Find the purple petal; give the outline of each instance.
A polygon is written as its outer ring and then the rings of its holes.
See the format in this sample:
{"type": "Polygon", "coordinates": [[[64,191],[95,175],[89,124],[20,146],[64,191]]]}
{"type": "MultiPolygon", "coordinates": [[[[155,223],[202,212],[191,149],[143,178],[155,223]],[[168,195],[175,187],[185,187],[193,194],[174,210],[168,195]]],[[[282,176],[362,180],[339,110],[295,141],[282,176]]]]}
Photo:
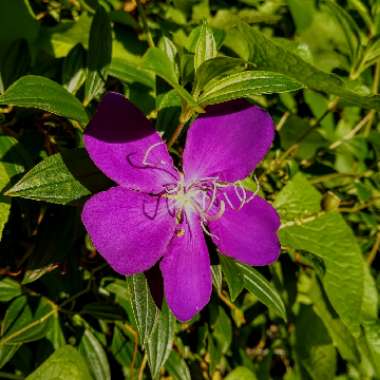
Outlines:
{"type": "Polygon", "coordinates": [[[197,118],[190,128],[188,132],[183,162],[185,176],[188,183],[201,178],[217,176],[223,181],[234,182],[248,176],[262,159],[269,149],[274,137],[274,126],[270,116],[263,110],[244,101],[231,102],[208,108],[206,114],[197,118]]]}
{"type": "Polygon", "coordinates": [[[168,251],[160,263],[160,268],[162,272],[164,281],[164,290],[167,302],[170,308],[178,319],[182,321],[186,321],[190,319],[208,303],[211,295],[212,284],[209,255],[204,237],[200,225],[198,218],[193,216],[189,223],[191,225],[184,223],[181,237],[178,231],[168,247],[168,251]]]}
{"type": "Polygon", "coordinates": [[[119,187],[115,187],[106,191],[96,194],[86,202],[82,213],[82,220],[96,248],[114,270],[125,275],[129,275],[147,270],[155,264],[165,252],[175,229],[175,218],[169,215],[165,201],[156,196],[152,196],[119,187]]]}
{"type": "Polygon", "coordinates": [[[142,113],[122,95],[110,92],[103,97],[95,115],[86,129],[84,136],[84,143],[91,158],[99,168],[110,178],[120,185],[133,189],[149,192],[157,192],[162,190],[162,185],[175,182],[179,176],[174,166],[166,145],[142,113]]]}
{"type": "MultiPolygon", "coordinates": [[[[257,196],[243,206],[240,210],[238,209],[241,203],[233,186],[222,191],[227,195],[223,197],[226,204],[226,209],[222,217],[215,221],[211,221],[208,225],[213,236],[213,240],[221,252],[221,253],[234,258],[243,263],[256,266],[269,265],[277,259],[280,253],[280,246],[277,234],[280,223],[279,216],[273,207],[263,199],[257,196]]],[[[247,191],[247,200],[254,195],[247,191]]]]}

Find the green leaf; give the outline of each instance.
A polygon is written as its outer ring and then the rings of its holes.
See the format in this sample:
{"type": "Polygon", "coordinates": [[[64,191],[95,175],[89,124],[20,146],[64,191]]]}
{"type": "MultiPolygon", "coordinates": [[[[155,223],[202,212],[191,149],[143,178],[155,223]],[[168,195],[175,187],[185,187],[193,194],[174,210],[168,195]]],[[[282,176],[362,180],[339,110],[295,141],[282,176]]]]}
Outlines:
{"type": "Polygon", "coordinates": [[[320,205],[322,197],[318,191],[311,185],[302,173],[297,173],[277,195],[274,204],[274,206],[280,215],[282,223],[289,221],[293,221],[297,218],[317,213],[320,211],[320,205]]]}
{"type": "Polygon", "coordinates": [[[237,266],[235,261],[223,255],[218,255],[222,266],[223,273],[229,289],[230,296],[232,301],[235,301],[238,296],[244,288],[244,279],[239,274],[239,269],[237,266]]]}
{"type": "Polygon", "coordinates": [[[252,267],[247,266],[243,264],[236,262],[236,266],[239,268],[240,273],[243,277],[245,287],[253,294],[258,298],[258,300],[272,310],[282,318],[286,321],[286,312],[284,304],[280,296],[277,291],[269,282],[265,277],[252,267]]]}
{"type": "Polygon", "coordinates": [[[50,320],[50,324],[47,330],[46,337],[47,340],[51,343],[55,350],[65,345],[65,338],[62,329],[59,316],[58,313],[57,314],[52,316],[50,320]]]}
{"type": "Polygon", "coordinates": [[[21,346],[23,344],[14,344],[10,345],[0,346],[0,370],[9,360],[13,359],[12,358],[21,346]]]}
{"type": "Polygon", "coordinates": [[[364,272],[363,271],[364,276],[364,280],[363,299],[361,310],[361,321],[368,321],[377,319],[378,311],[378,291],[376,285],[375,279],[372,277],[370,269],[366,261],[363,260],[364,272]]]}
{"type": "Polygon", "coordinates": [[[155,88],[155,80],[154,76],[151,71],[145,70],[133,64],[122,58],[113,58],[110,67],[106,70],[108,70],[108,74],[113,76],[127,83],[132,83],[136,82],[150,88],[155,88]]]}
{"type": "Polygon", "coordinates": [[[239,366],[232,370],[225,378],[225,380],[257,380],[257,378],[254,372],[247,368],[242,366],[239,366]]]}
{"type": "Polygon", "coordinates": [[[79,351],[83,356],[87,362],[88,367],[92,375],[95,380],[104,380],[111,379],[110,369],[106,354],[101,344],[91,331],[87,327],[80,339],[79,346],[79,351]]]}
{"type": "Polygon", "coordinates": [[[191,377],[190,372],[185,360],[179,355],[176,351],[172,350],[169,357],[166,362],[165,367],[170,375],[173,379],[174,380],[191,380],[191,377]]]}
{"type": "Polygon", "coordinates": [[[351,64],[355,64],[358,57],[360,47],[362,43],[361,40],[360,30],[356,23],[347,11],[334,1],[330,0],[325,0],[324,4],[326,4],[330,11],[333,16],[335,17],[343,32],[350,52],[351,64]]]}
{"type": "Polygon", "coordinates": [[[83,84],[85,81],[87,76],[86,59],[86,52],[82,45],[79,44],[74,47],[64,59],[63,70],[62,78],[64,86],[70,93],[75,94],[83,84]]]}
{"type": "Polygon", "coordinates": [[[94,192],[103,190],[109,186],[110,182],[99,171],[92,162],[84,149],[74,149],[52,155],[43,160],[22,177],[6,194],[13,197],[19,197],[59,204],[68,204],[90,195],[94,192]]]}
{"type": "Polygon", "coordinates": [[[344,83],[340,78],[334,75],[326,73],[316,68],[282,46],[277,44],[258,31],[245,24],[241,24],[238,33],[241,43],[239,46],[228,46],[232,49],[236,51],[241,57],[249,60],[257,69],[266,70],[283,74],[293,78],[312,90],[320,91],[338,96],[350,103],[366,108],[373,108],[380,111],[380,96],[362,96],[345,88],[344,83]]]}
{"type": "Polygon", "coordinates": [[[0,96],[0,104],[5,105],[11,105],[21,107],[25,107],[36,108],[61,116],[76,120],[84,124],[88,122],[88,117],[82,105],[77,98],[76,98],[61,86],[55,82],[47,78],[33,75],[28,75],[19,79],[6,90],[4,94],[0,96]]]}
{"type": "Polygon", "coordinates": [[[178,52],[178,51],[175,45],[170,39],[165,36],[163,36],[160,40],[159,44],[159,48],[163,51],[172,63],[175,71],[176,77],[179,78],[179,69],[177,60],[178,52]]]}
{"type": "Polygon", "coordinates": [[[92,380],[92,379],[87,366],[83,358],[76,349],[69,345],[65,345],[57,350],[30,375],[25,380],[49,380],[47,379],[56,380],[92,380]]]}
{"type": "Polygon", "coordinates": [[[7,302],[18,296],[22,294],[22,290],[20,284],[17,282],[7,277],[0,279],[0,302],[7,302]]]}
{"type": "Polygon", "coordinates": [[[11,1],[0,1],[0,61],[2,61],[3,55],[9,47],[12,42],[18,39],[25,38],[29,43],[33,43],[36,39],[39,32],[39,25],[27,0],[13,0],[11,1]]]}
{"type": "Polygon", "coordinates": [[[194,65],[195,71],[206,61],[217,56],[217,51],[216,42],[212,31],[209,27],[206,20],[204,21],[201,27],[198,39],[195,46],[194,59],[194,65]]]}
{"type": "Polygon", "coordinates": [[[6,345],[30,342],[40,339],[46,335],[46,327],[48,324],[50,318],[57,313],[57,307],[50,301],[42,297],[34,297],[20,296],[12,302],[6,311],[1,327],[0,348],[6,345]]]}
{"type": "Polygon", "coordinates": [[[304,368],[312,379],[317,380],[322,379],[331,380],[335,379],[336,365],[336,351],[328,332],[322,321],[310,306],[302,305],[296,321],[296,345],[295,345],[297,356],[301,366],[304,368]]]}
{"type": "Polygon", "coordinates": [[[153,379],[156,379],[161,368],[164,367],[165,363],[169,356],[171,351],[175,332],[175,318],[169,309],[166,304],[164,304],[160,313],[157,321],[147,341],[146,350],[150,369],[153,379]]]}
{"type": "Polygon", "coordinates": [[[320,286],[314,277],[311,284],[308,294],[313,304],[314,309],[323,322],[340,354],[346,361],[357,363],[359,360],[359,354],[356,342],[346,326],[342,322],[342,321],[333,310],[329,302],[324,295],[320,286]]]}
{"type": "Polygon", "coordinates": [[[203,92],[199,97],[198,102],[203,105],[219,103],[235,99],[256,95],[294,91],[301,89],[304,86],[297,81],[284,75],[278,73],[262,71],[246,71],[244,72],[231,74],[225,77],[211,81],[203,88],[203,92]]]}
{"type": "Polygon", "coordinates": [[[107,13],[101,5],[98,5],[91,26],[89,38],[88,63],[89,73],[85,85],[85,99],[84,103],[88,104],[93,98],[102,93],[106,79],[107,68],[111,62],[112,56],[112,27],[107,13]]]}
{"type": "Polygon", "coordinates": [[[377,320],[373,320],[373,321],[364,323],[364,327],[365,335],[367,343],[371,357],[375,370],[377,377],[380,377],[380,322],[377,320]]]}
{"type": "Polygon", "coordinates": [[[329,299],[336,311],[353,334],[358,334],[361,315],[361,309],[363,293],[363,271],[362,254],[353,233],[340,214],[333,212],[329,212],[319,217],[300,225],[294,225],[286,227],[280,230],[280,239],[282,244],[290,246],[295,249],[307,251],[316,255],[323,260],[326,268],[326,272],[322,280],[329,299]]]}
{"type": "MultiPolygon", "coordinates": [[[[24,171],[24,166],[27,160],[25,153],[15,138],[6,135],[0,134],[0,192],[3,192],[10,184],[13,178],[24,171]]],[[[10,212],[11,204],[10,199],[0,193],[0,241],[1,241],[3,230],[8,220],[10,212]]]]}
{"type": "Polygon", "coordinates": [[[158,310],[150,293],[149,286],[144,274],[135,274],[137,275],[130,276],[126,278],[131,299],[132,307],[135,321],[139,334],[140,342],[142,346],[145,346],[157,321],[158,310]]]}
{"type": "Polygon", "coordinates": [[[187,104],[199,110],[199,106],[193,98],[178,82],[174,65],[164,51],[158,48],[150,48],[144,56],[142,68],[148,70],[150,70],[170,84],[187,104]]]}
{"type": "Polygon", "coordinates": [[[193,90],[194,97],[198,97],[202,90],[204,89],[205,85],[213,79],[221,77],[236,71],[243,71],[245,65],[244,61],[238,58],[226,57],[215,57],[208,60],[201,64],[195,74],[195,82],[193,90]]]}

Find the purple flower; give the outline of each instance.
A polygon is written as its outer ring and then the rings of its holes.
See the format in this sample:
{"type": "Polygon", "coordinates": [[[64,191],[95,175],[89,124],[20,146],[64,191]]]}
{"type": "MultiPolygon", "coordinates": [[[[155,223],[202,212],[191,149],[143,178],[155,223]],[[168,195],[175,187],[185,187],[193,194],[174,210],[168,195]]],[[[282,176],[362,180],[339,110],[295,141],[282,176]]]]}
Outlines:
{"type": "Polygon", "coordinates": [[[89,155],[101,171],[117,183],[115,187],[92,196],[85,204],[82,215],[83,222],[96,248],[115,271],[125,275],[146,271],[159,261],[164,283],[164,291],[168,305],[179,320],[188,320],[208,303],[211,294],[212,282],[209,255],[204,233],[208,234],[222,253],[246,264],[260,266],[269,264],[276,260],[280,251],[277,233],[280,224],[278,214],[266,201],[247,190],[238,182],[250,174],[268,151],[274,136],[274,128],[270,116],[263,110],[246,102],[232,102],[212,107],[194,121],[189,129],[183,157],[183,173],[179,172],[175,167],[164,142],[141,112],[120,94],[108,93],[101,102],[95,115],[85,132],[84,142],[89,155]]]}

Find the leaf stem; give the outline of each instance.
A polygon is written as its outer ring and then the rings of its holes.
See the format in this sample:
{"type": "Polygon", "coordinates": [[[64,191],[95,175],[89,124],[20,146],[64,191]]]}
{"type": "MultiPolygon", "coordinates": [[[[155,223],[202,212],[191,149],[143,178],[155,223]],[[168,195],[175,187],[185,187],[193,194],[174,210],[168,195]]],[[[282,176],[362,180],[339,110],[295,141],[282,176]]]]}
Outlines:
{"type": "Polygon", "coordinates": [[[187,122],[190,118],[191,118],[193,110],[186,108],[182,113],[180,117],[179,123],[169,140],[167,144],[169,149],[174,144],[181,134],[187,122]]]}

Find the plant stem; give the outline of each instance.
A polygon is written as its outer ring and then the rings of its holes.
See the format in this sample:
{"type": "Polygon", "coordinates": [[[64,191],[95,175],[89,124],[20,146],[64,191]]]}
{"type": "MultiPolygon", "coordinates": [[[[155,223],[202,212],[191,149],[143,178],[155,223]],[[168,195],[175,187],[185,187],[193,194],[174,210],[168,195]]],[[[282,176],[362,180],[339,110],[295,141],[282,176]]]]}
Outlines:
{"type": "Polygon", "coordinates": [[[155,47],[155,45],[151,34],[149,29],[147,20],[146,16],[145,11],[141,3],[141,0],[137,0],[138,11],[143,25],[143,29],[147,39],[148,44],[150,48],[155,47]]]}
{"type": "Polygon", "coordinates": [[[181,134],[183,129],[184,128],[187,121],[191,118],[192,114],[192,110],[186,109],[182,112],[182,113],[179,120],[179,123],[176,128],[169,140],[167,144],[169,149],[173,144],[174,144],[181,134]]]}
{"type": "Polygon", "coordinates": [[[145,354],[142,361],[141,365],[139,369],[138,378],[138,380],[143,380],[143,376],[144,372],[147,362],[147,355],[145,354]]]}

